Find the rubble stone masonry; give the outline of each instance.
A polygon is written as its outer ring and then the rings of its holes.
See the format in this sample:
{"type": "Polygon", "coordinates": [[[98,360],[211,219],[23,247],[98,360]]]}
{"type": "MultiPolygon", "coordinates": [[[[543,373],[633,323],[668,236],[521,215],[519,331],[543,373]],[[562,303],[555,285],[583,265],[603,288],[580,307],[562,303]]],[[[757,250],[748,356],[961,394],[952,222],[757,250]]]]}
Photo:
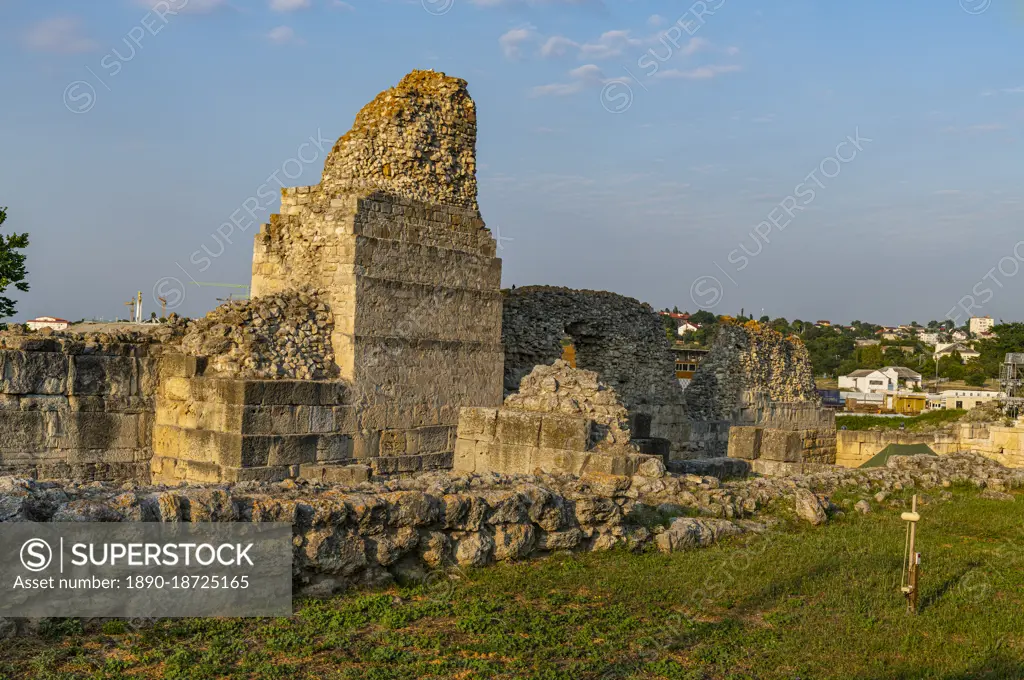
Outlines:
{"type": "Polygon", "coordinates": [[[537,286],[506,291],[503,310],[502,335],[505,350],[504,391],[509,395],[520,388],[520,381],[538,365],[550,365],[562,356],[562,341],[567,335],[574,343],[577,367],[595,372],[600,380],[614,390],[629,413],[632,426],[638,436],[661,438],[671,441],[673,455],[683,455],[690,439],[690,423],[685,410],[682,390],[674,375],[674,359],[660,319],[651,307],[634,299],[608,292],[537,286]]]}

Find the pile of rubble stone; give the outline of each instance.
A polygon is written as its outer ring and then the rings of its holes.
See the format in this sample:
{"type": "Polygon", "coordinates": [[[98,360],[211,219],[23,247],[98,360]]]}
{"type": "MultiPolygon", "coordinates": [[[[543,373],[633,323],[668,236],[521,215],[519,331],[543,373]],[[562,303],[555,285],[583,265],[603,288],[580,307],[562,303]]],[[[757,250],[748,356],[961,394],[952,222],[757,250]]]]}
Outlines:
{"type": "Polygon", "coordinates": [[[537,365],[530,374],[522,378],[519,391],[508,396],[504,402],[504,408],[547,413],[556,413],[589,419],[603,426],[600,432],[592,433],[602,435],[601,441],[591,442],[592,448],[599,449],[621,447],[629,444],[631,437],[628,412],[621,402],[615,390],[599,381],[597,372],[572,368],[568,362],[558,359],[551,365],[537,365]]]}
{"type": "Polygon", "coordinates": [[[180,342],[181,349],[185,354],[208,357],[207,373],[254,379],[329,379],[336,373],[330,338],[333,323],[329,307],[311,290],[281,292],[223,304],[211,311],[206,317],[191,322],[180,342]]]}

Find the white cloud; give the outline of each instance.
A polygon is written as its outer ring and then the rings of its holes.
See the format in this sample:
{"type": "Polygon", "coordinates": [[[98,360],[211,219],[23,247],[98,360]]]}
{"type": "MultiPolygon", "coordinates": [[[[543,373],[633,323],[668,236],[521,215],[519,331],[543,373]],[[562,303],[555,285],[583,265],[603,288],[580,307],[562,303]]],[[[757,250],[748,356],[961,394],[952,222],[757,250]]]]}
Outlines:
{"type": "Polygon", "coordinates": [[[545,58],[560,57],[564,56],[569,49],[579,49],[579,44],[563,36],[551,36],[544,44],[541,48],[539,54],[545,58]]]}
{"type": "Polygon", "coordinates": [[[91,51],[97,48],[97,43],[85,36],[82,31],[80,18],[68,16],[60,16],[41,21],[31,26],[23,37],[23,43],[27,48],[37,51],[64,54],[73,54],[91,51]]]}
{"type": "Polygon", "coordinates": [[[310,0],[270,0],[269,6],[272,11],[281,12],[291,12],[303,9],[308,9],[311,5],[310,0]]]}
{"type": "Polygon", "coordinates": [[[665,18],[657,14],[654,14],[649,17],[647,21],[648,25],[652,27],[656,27],[661,25],[665,22],[665,18]]]}
{"type": "Polygon", "coordinates": [[[589,87],[600,86],[613,81],[623,81],[623,78],[607,78],[601,69],[596,64],[584,64],[568,72],[569,82],[552,83],[534,87],[531,91],[532,96],[564,96],[578,93],[589,87]]]}
{"type": "Polygon", "coordinates": [[[537,36],[535,28],[531,25],[513,29],[500,36],[498,41],[504,55],[510,59],[517,59],[522,56],[521,52],[521,48],[524,44],[535,40],[537,36]]]}
{"type": "MultiPolygon", "coordinates": [[[[553,35],[545,39],[534,30],[530,36],[531,41],[537,40],[541,45],[537,53],[541,58],[560,58],[573,51],[581,61],[596,61],[620,57],[625,55],[639,57],[648,49],[660,61],[666,61],[677,55],[690,56],[699,52],[713,50],[713,44],[704,38],[694,37],[681,46],[667,41],[661,32],[639,38],[627,30],[613,30],[604,32],[595,40],[580,42],[563,35],[553,35]]],[[[719,51],[730,56],[736,56],[741,51],[736,47],[729,47],[719,51]]]]}
{"type": "Polygon", "coordinates": [[[580,46],[580,58],[605,59],[622,55],[627,48],[637,48],[644,45],[644,40],[630,36],[629,30],[614,30],[603,33],[595,42],[585,43],[580,46]]]}
{"type": "Polygon", "coordinates": [[[302,42],[296,35],[294,30],[288,26],[282,25],[275,28],[268,32],[266,37],[273,43],[278,45],[293,44],[301,44],[302,42]]]}
{"type": "Polygon", "coordinates": [[[337,9],[345,11],[355,11],[355,7],[347,2],[345,2],[342,0],[332,0],[331,6],[337,9]]]}

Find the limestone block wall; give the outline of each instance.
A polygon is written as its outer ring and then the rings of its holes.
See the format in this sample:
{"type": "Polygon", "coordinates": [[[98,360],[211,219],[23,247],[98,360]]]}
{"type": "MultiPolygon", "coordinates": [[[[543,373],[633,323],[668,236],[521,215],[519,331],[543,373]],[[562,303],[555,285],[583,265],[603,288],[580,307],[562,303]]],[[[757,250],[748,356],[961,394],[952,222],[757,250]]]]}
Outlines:
{"type": "Polygon", "coordinates": [[[450,466],[459,409],[464,406],[498,406],[501,402],[501,260],[495,257],[496,244],[480,216],[476,201],[475,160],[475,109],[463,81],[432,72],[415,71],[361,110],[351,131],[339,140],[326,161],[321,184],[283,190],[281,213],[273,215],[255,238],[252,293],[257,295],[308,286],[318,289],[334,315],[331,343],[339,377],[348,383],[355,412],[354,448],[367,459],[399,458],[404,472],[418,459],[417,469],[450,466]],[[435,428],[425,451],[444,441],[445,462],[423,457],[423,428],[435,428]]]}
{"type": "Polygon", "coordinates": [[[0,348],[0,472],[38,478],[74,478],[84,480],[148,480],[159,347],[143,341],[57,337],[34,334],[3,336],[0,348]]]}
{"type": "Polygon", "coordinates": [[[971,423],[961,423],[948,430],[925,433],[917,433],[901,431],[866,431],[840,430],[837,434],[837,464],[846,467],[858,467],[872,458],[891,444],[904,445],[925,444],[938,455],[947,455],[964,451],[978,453],[1009,467],[1024,467],[1024,425],[1018,422],[1011,426],[971,423]]]}
{"type": "Polygon", "coordinates": [[[568,473],[578,475],[595,472],[606,474],[632,476],[646,462],[659,460],[659,456],[640,454],[629,427],[629,415],[613,389],[599,381],[595,372],[572,368],[567,362],[558,359],[552,366],[539,365],[522,380],[520,392],[509,395],[502,408],[465,408],[461,411],[455,453],[455,470],[467,472],[498,472],[508,474],[533,474],[535,470],[552,473],[568,473]]]}
{"type": "MultiPolygon", "coordinates": [[[[795,464],[834,465],[837,460],[836,434],[834,428],[804,429],[788,429],[776,427],[733,425],[729,430],[728,456],[751,461],[755,471],[759,471],[757,461],[770,461],[781,464],[795,464]]],[[[782,469],[779,465],[773,467],[782,469]]]]}
{"type": "Polygon", "coordinates": [[[562,357],[562,338],[568,335],[574,343],[576,367],[594,372],[619,395],[635,424],[639,415],[649,426],[650,436],[670,440],[672,456],[685,457],[689,449],[690,425],[683,402],[682,391],[674,377],[674,360],[659,317],[650,306],[631,298],[607,292],[536,286],[506,291],[503,303],[502,340],[505,352],[504,373],[504,392],[510,394],[520,389],[521,380],[538,365],[549,365],[562,357]]]}

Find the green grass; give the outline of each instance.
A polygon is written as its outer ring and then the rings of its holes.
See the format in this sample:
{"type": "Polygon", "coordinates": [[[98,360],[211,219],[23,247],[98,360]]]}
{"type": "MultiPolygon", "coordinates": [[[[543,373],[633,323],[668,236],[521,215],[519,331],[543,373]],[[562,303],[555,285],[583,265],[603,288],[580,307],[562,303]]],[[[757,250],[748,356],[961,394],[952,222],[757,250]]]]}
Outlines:
{"type": "Polygon", "coordinates": [[[83,634],[74,626],[51,627],[48,637],[0,642],[0,678],[247,678],[389,680],[424,678],[649,679],[673,680],[771,678],[870,680],[885,678],[1024,678],[1024,496],[1012,503],[981,499],[976,493],[957,489],[953,502],[923,504],[918,544],[923,555],[920,615],[910,616],[898,591],[904,532],[897,508],[877,506],[867,517],[852,513],[822,528],[799,527],[761,537],[741,537],[714,548],[671,555],[612,553],[565,556],[462,573],[456,582],[351,594],[326,601],[300,603],[297,615],[289,619],[168,620],[136,633],[115,625],[83,634]]]}
{"type": "Polygon", "coordinates": [[[908,431],[918,431],[931,430],[955,423],[965,414],[966,410],[950,409],[944,410],[931,411],[912,417],[900,418],[892,417],[844,415],[837,415],[835,419],[837,428],[845,427],[849,430],[865,430],[878,429],[899,430],[902,423],[908,431]]]}

